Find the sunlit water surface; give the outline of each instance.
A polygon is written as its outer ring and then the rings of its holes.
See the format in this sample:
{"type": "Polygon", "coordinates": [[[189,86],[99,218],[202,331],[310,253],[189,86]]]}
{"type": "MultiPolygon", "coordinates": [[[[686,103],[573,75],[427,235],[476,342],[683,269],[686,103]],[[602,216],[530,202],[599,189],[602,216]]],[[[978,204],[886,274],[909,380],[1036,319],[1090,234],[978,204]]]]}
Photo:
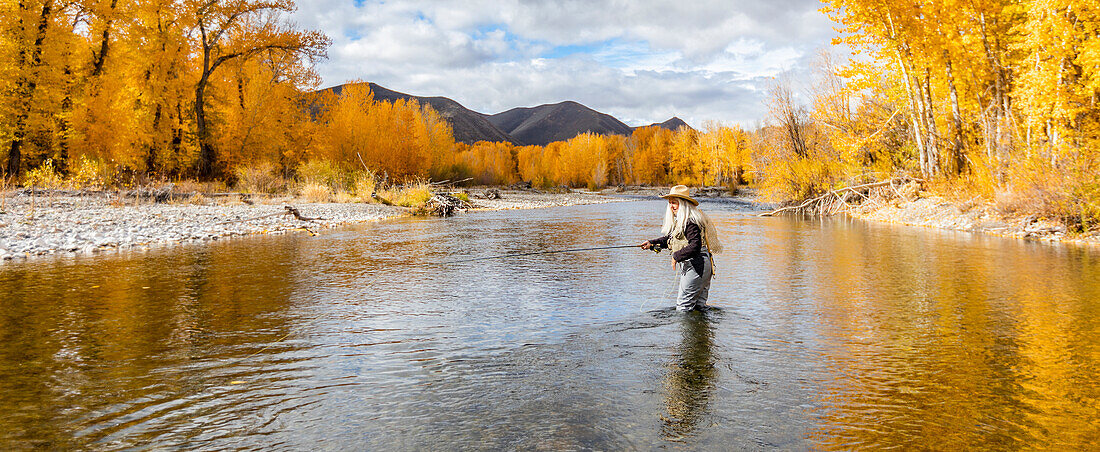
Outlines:
{"type": "Polygon", "coordinates": [[[323,234],[250,238],[129,255],[39,260],[0,267],[0,449],[92,449],[151,448],[297,450],[491,449],[837,449],[1086,448],[1100,442],[1100,251],[1082,248],[836,219],[760,218],[744,203],[704,203],[722,232],[728,251],[718,257],[709,313],[672,311],[675,283],[668,255],[629,249],[546,255],[445,265],[446,260],[511,253],[628,244],[656,236],[664,204],[652,201],[535,210],[476,213],[445,219],[399,219],[323,234]]]}

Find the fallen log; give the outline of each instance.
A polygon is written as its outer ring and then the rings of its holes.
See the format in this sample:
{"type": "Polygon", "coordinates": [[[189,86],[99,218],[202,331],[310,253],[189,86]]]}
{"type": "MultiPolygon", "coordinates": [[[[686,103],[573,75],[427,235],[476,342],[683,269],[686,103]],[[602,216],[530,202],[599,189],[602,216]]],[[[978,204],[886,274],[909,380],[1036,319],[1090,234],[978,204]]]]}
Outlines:
{"type": "Polygon", "coordinates": [[[298,209],[289,205],[284,206],[284,207],[288,215],[292,215],[298,220],[311,222],[325,220],[324,218],[318,217],[306,217],[302,215],[298,209]]]}
{"type": "Polygon", "coordinates": [[[281,215],[288,216],[293,216],[300,221],[313,222],[325,220],[324,218],[318,217],[306,217],[302,215],[298,209],[289,205],[284,206],[284,211],[267,214],[254,217],[226,221],[224,222],[216,223],[216,225],[222,225],[240,222],[252,221],[281,215]]]}
{"type": "Polygon", "coordinates": [[[451,180],[447,180],[435,182],[430,182],[429,185],[434,187],[451,186],[453,187],[457,184],[474,180],[470,177],[464,179],[452,181],[451,180]]]}
{"type": "Polygon", "coordinates": [[[890,187],[892,192],[899,197],[904,197],[898,190],[895,185],[903,185],[913,182],[924,182],[920,179],[908,178],[897,178],[888,180],[852,186],[829,191],[819,196],[809,199],[798,205],[779,208],[772,211],[759,214],[758,216],[773,216],[779,213],[791,211],[823,215],[832,215],[849,210],[853,207],[852,203],[857,196],[867,201],[869,190],[884,187],[890,187]]]}

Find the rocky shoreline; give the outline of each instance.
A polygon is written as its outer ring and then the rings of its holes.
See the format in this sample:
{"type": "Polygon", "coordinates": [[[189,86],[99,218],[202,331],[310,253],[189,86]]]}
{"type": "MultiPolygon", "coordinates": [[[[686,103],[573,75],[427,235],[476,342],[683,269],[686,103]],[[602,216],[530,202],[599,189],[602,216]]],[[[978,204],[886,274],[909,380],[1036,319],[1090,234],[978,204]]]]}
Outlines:
{"type": "MultiPolygon", "coordinates": [[[[409,208],[361,203],[306,203],[290,197],[276,197],[253,200],[249,197],[231,196],[214,199],[199,197],[181,201],[129,200],[102,194],[63,194],[52,196],[19,191],[7,193],[0,202],[0,262],[26,259],[38,256],[87,254],[126,250],[142,250],[185,243],[209,241],[238,236],[295,232],[314,234],[321,230],[413,214],[409,208]],[[290,214],[285,206],[292,206],[305,220],[290,214]]],[[[549,194],[502,190],[500,199],[480,199],[475,195],[471,200],[475,210],[524,209],[620,201],[600,194],[578,193],[549,194]]]]}
{"type": "MultiPolygon", "coordinates": [[[[377,204],[353,203],[309,203],[290,197],[255,198],[238,196],[211,198],[200,197],[159,203],[153,198],[128,200],[95,193],[63,193],[52,196],[16,191],[0,197],[0,262],[26,259],[38,256],[92,254],[111,251],[140,250],[241,236],[295,232],[315,234],[322,230],[414,214],[411,209],[377,204]],[[301,216],[297,217],[286,210],[291,205],[301,216]]],[[[981,233],[1032,240],[1100,245],[1100,234],[1072,235],[1058,222],[1033,216],[1005,216],[988,204],[950,202],[934,195],[914,200],[883,203],[866,203],[848,212],[852,217],[869,221],[981,233]]],[[[627,201],[623,196],[655,195],[661,188],[649,188],[623,191],[546,193],[528,190],[495,190],[501,197],[491,199],[478,190],[471,191],[472,210],[526,209],[627,201]]]]}
{"type": "Polygon", "coordinates": [[[1100,234],[1069,234],[1066,227],[1060,222],[1035,215],[1005,215],[998,211],[995,206],[986,203],[964,202],[953,202],[937,196],[929,196],[909,201],[899,201],[891,203],[866,203],[852,210],[849,215],[855,218],[869,221],[952,230],[983,233],[991,235],[1047,242],[1058,242],[1094,245],[1100,245],[1100,234]]]}

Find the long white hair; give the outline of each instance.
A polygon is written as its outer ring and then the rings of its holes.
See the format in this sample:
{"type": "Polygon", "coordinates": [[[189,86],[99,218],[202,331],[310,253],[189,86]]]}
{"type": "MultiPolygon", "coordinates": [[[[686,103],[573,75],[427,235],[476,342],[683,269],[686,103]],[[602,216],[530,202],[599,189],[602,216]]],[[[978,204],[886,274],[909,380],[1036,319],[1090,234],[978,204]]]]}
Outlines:
{"type": "Polygon", "coordinates": [[[668,235],[682,234],[686,225],[690,220],[696,223],[704,233],[705,244],[709,252],[716,254],[721,253],[723,248],[716,229],[709,217],[690,202],[674,198],[669,198],[679,204],[678,210],[674,215],[671,205],[667,206],[664,222],[662,228],[662,233],[668,235]]]}

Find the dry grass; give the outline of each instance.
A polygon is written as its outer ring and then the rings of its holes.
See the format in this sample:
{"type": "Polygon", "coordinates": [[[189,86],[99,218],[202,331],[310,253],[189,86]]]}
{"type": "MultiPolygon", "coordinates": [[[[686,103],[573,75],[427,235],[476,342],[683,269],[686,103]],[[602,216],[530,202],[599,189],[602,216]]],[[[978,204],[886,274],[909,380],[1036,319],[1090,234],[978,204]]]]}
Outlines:
{"type": "Polygon", "coordinates": [[[63,184],[63,179],[55,170],[52,159],[47,159],[43,164],[27,172],[24,177],[24,186],[43,188],[49,190],[54,190],[60,188],[63,184]]]}
{"type": "Polygon", "coordinates": [[[419,208],[425,205],[432,197],[432,190],[429,184],[423,182],[419,182],[414,184],[384,190],[378,195],[394,205],[413,208],[419,208]]]}
{"type": "Polygon", "coordinates": [[[316,203],[325,203],[330,202],[333,196],[333,192],[328,186],[317,183],[307,183],[300,190],[299,196],[309,202],[316,203]]]}
{"type": "Polygon", "coordinates": [[[211,200],[205,196],[201,192],[193,196],[188,199],[187,203],[194,205],[209,205],[211,200]]]}
{"type": "Polygon", "coordinates": [[[377,185],[375,174],[368,172],[361,172],[356,175],[354,190],[356,195],[364,202],[372,202],[372,196],[375,192],[377,185]]]}
{"type": "Polygon", "coordinates": [[[257,165],[253,165],[237,167],[234,171],[237,180],[236,189],[243,192],[273,194],[278,193],[286,190],[288,182],[277,174],[273,165],[267,162],[263,162],[257,165]]]}
{"type": "Polygon", "coordinates": [[[326,160],[314,160],[298,166],[298,178],[303,187],[298,192],[303,193],[308,190],[313,193],[320,195],[321,191],[318,187],[323,186],[328,188],[330,202],[350,203],[355,202],[374,202],[372,195],[376,193],[377,188],[377,177],[373,172],[360,169],[349,169],[326,160]]]}
{"type": "Polygon", "coordinates": [[[118,171],[116,166],[82,155],[72,163],[67,184],[70,188],[77,190],[82,190],[86,189],[95,190],[101,190],[115,185],[118,177],[118,171]]]}
{"type": "Polygon", "coordinates": [[[306,185],[323,185],[329,188],[333,191],[346,190],[350,189],[354,182],[353,172],[345,170],[333,162],[326,160],[313,160],[303,164],[298,167],[298,175],[301,182],[306,185]]]}
{"type": "Polygon", "coordinates": [[[7,208],[8,196],[8,191],[15,187],[12,182],[12,178],[6,177],[0,177],[0,213],[6,212],[7,208]]]}
{"type": "Polygon", "coordinates": [[[333,202],[340,203],[355,203],[360,201],[359,197],[353,194],[349,193],[345,191],[338,191],[333,197],[333,202]]]}
{"type": "Polygon", "coordinates": [[[1020,214],[1034,215],[1044,219],[1052,219],[1062,222],[1071,233],[1085,233],[1100,227],[1100,177],[1089,178],[1079,175],[1052,173],[1037,176],[1012,178],[1012,182],[996,190],[994,196],[994,204],[997,210],[1005,214],[1020,214]]]}
{"type": "Polygon", "coordinates": [[[228,189],[225,183],[220,181],[203,182],[192,180],[179,180],[175,182],[175,191],[183,193],[196,193],[209,195],[209,194],[228,191],[228,189]]]}

